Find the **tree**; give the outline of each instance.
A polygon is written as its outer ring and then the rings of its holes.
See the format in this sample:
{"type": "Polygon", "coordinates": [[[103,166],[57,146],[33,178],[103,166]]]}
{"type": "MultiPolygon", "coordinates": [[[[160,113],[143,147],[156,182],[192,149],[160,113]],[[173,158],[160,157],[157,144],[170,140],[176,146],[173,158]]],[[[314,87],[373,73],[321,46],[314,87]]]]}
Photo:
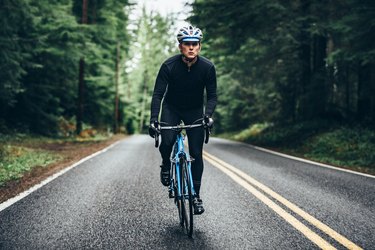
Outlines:
{"type": "Polygon", "coordinates": [[[1,21],[4,27],[0,43],[4,45],[0,53],[5,56],[0,59],[0,65],[5,69],[1,73],[3,77],[0,85],[1,107],[2,111],[0,117],[8,127],[45,134],[56,134],[59,129],[59,120],[64,119],[69,120],[76,115],[77,83],[78,73],[77,66],[79,61],[84,55],[87,59],[85,79],[87,83],[84,103],[87,114],[84,118],[85,123],[100,127],[110,126],[113,122],[115,82],[115,71],[117,43],[124,54],[128,46],[128,36],[126,31],[127,15],[123,8],[129,1],[89,1],[88,18],[94,24],[87,27],[79,23],[82,12],[77,16],[75,11],[82,6],[82,1],[74,0],[51,1],[39,0],[2,1],[1,16],[1,21]]]}
{"type": "Polygon", "coordinates": [[[70,93],[71,85],[70,77],[77,74],[68,66],[77,59],[79,49],[75,45],[76,41],[82,36],[78,33],[78,27],[73,17],[66,14],[70,13],[70,5],[69,1],[60,1],[59,3],[47,1],[29,1],[29,5],[20,8],[29,8],[28,11],[30,18],[22,29],[24,29],[20,36],[23,41],[23,49],[28,56],[21,58],[19,62],[23,66],[24,72],[23,76],[20,80],[24,90],[15,97],[15,103],[9,111],[8,122],[12,125],[19,125],[32,131],[46,134],[56,132],[58,119],[69,106],[72,101],[71,92],[70,93]],[[67,103],[61,103],[63,99],[67,103]]]}
{"type": "Polygon", "coordinates": [[[197,0],[192,3],[193,11],[190,21],[204,29],[204,47],[208,48],[207,53],[218,67],[219,101],[217,112],[219,129],[232,130],[242,129],[255,122],[264,121],[279,123],[315,120],[327,117],[334,117],[339,120],[348,122],[358,118],[374,122],[374,82],[373,78],[374,46],[372,42],[374,37],[374,1],[323,1],[319,0],[309,1],[291,0],[287,1],[271,0],[262,1],[258,0],[244,1],[223,0],[207,1],[197,0]]]}
{"type": "Polygon", "coordinates": [[[31,13],[26,10],[30,7],[29,1],[15,1],[5,0],[0,3],[0,23],[1,27],[0,34],[0,103],[0,128],[4,126],[5,121],[9,114],[9,109],[13,107],[16,103],[16,96],[24,90],[22,83],[22,78],[26,73],[25,67],[26,61],[31,55],[30,51],[25,50],[30,46],[30,41],[24,37],[25,31],[35,22],[31,13]]]}
{"type": "Polygon", "coordinates": [[[155,79],[161,64],[170,56],[177,51],[176,40],[173,32],[171,29],[173,26],[173,16],[163,17],[158,13],[150,12],[149,14],[143,6],[142,14],[137,21],[136,26],[133,45],[130,49],[130,57],[134,59],[128,66],[131,71],[129,74],[129,81],[132,95],[126,98],[128,103],[133,103],[134,107],[133,108],[136,112],[137,116],[136,120],[138,125],[137,131],[142,131],[145,125],[148,124],[151,99],[155,79]]]}

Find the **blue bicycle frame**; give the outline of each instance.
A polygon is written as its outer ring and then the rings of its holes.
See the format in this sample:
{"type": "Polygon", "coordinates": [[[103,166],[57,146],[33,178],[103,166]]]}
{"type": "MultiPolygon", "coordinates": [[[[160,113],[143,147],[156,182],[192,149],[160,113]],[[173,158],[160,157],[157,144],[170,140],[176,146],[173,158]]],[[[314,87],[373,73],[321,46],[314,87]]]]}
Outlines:
{"type": "MultiPolygon", "coordinates": [[[[164,129],[167,130],[173,130],[178,132],[176,138],[170,158],[172,165],[170,174],[169,197],[174,199],[174,201],[178,209],[180,221],[180,225],[185,229],[189,237],[192,237],[193,229],[193,200],[196,195],[194,188],[191,167],[191,162],[194,160],[185,149],[184,144],[184,136],[182,132],[183,129],[188,129],[202,127],[205,129],[206,133],[205,143],[208,142],[210,131],[210,127],[204,123],[198,124],[195,123],[201,121],[204,119],[199,119],[191,125],[163,126],[159,127],[159,131],[164,129]]],[[[159,132],[155,136],[155,147],[158,147],[159,143],[159,132]]]]}
{"type": "MultiPolygon", "coordinates": [[[[177,180],[181,180],[181,176],[182,166],[183,162],[186,162],[186,166],[189,179],[190,183],[190,185],[193,197],[197,196],[196,195],[194,188],[191,170],[191,163],[193,160],[190,156],[188,152],[185,151],[184,146],[184,136],[181,132],[177,136],[176,141],[173,148],[171,158],[171,162],[176,165],[175,166],[175,170],[172,169],[172,175],[170,176],[173,176],[173,171],[175,171],[176,171],[175,175],[177,180]]],[[[173,180],[169,188],[170,195],[173,191],[177,191],[178,192],[174,194],[177,199],[182,199],[182,195],[184,194],[188,194],[187,186],[184,187],[182,183],[179,182],[181,181],[176,181],[177,185],[176,189],[175,190],[173,184],[173,180]],[[185,192],[183,192],[183,188],[185,188],[185,192]]]]}

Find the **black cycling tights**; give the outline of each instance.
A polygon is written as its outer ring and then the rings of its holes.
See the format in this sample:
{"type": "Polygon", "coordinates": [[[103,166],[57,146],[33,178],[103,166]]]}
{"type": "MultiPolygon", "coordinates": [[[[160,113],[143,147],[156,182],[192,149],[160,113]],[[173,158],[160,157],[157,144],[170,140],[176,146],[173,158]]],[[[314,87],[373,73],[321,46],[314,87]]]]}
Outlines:
{"type": "MultiPolygon", "coordinates": [[[[189,151],[191,157],[195,159],[192,163],[192,174],[195,192],[199,195],[203,170],[203,162],[202,155],[204,136],[204,131],[203,127],[198,127],[196,128],[188,129],[186,132],[188,137],[189,151]]],[[[167,124],[172,126],[180,124],[181,119],[187,126],[191,124],[198,119],[203,118],[203,108],[196,109],[190,110],[178,110],[173,107],[169,105],[164,103],[162,108],[161,119],[161,124],[163,127],[163,122],[167,123],[167,124]]],[[[176,139],[177,133],[176,131],[168,130],[161,130],[161,143],[159,148],[163,161],[163,166],[170,166],[170,157],[173,145],[176,139]]]]}

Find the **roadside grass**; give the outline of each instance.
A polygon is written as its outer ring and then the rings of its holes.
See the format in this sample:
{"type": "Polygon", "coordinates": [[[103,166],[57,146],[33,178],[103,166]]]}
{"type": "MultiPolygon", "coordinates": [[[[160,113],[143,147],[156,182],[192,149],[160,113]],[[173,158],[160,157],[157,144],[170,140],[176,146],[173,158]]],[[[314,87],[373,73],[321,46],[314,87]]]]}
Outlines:
{"type": "Polygon", "coordinates": [[[330,131],[309,138],[304,144],[296,153],[302,155],[307,158],[322,162],[326,162],[335,165],[354,169],[360,171],[375,173],[375,132],[365,128],[354,128],[343,127],[330,131]]]}
{"type": "Polygon", "coordinates": [[[14,180],[21,178],[25,172],[29,171],[35,167],[43,167],[48,165],[52,163],[61,158],[58,154],[51,153],[47,151],[35,149],[19,146],[5,145],[0,148],[1,152],[0,159],[0,186],[4,185],[7,181],[14,180]]]}
{"type": "Polygon", "coordinates": [[[307,122],[284,126],[275,126],[271,124],[259,124],[253,125],[245,130],[229,136],[224,135],[224,137],[235,140],[246,142],[251,144],[268,148],[281,152],[315,161],[371,174],[375,174],[375,131],[369,128],[358,126],[353,126],[336,124],[329,121],[322,120],[320,121],[307,122]]]}
{"type": "Polygon", "coordinates": [[[5,185],[7,182],[20,179],[28,172],[35,168],[47,166],[63,159],[63,155],[60,151],[59,146],[68,143],[76,145],[88,142],[99,142],[108,139],[110,135],[100,134],[95,134],[94,136],[80,137],[64,137],[56,138],[25,134],[17,133],[10,135],[6,135],[0,134],[0,187],[5,185]]]}

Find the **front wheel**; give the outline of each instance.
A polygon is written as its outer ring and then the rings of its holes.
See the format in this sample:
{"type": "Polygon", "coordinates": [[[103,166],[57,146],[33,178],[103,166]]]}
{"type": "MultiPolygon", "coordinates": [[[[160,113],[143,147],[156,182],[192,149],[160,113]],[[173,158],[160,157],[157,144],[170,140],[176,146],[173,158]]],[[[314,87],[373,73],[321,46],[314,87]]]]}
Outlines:
{"type": "Polygon", "coordinates": [[[175,203],[177,207],[178,211],[180,225],[183,226],[184,224],[184,219],[182,207],[182,202],[179,190],[180,190],[180,182],[181,176],[182,175],[178,176],[177,169],[175,165],[175,163],[172,164],[172,169],[176,170],[174,172],[173,188],[174,194],[175,203]]]}
{"type": "Polygon", "coordinates": [[[181,225],[183,226],[184,230],[190,238],[191,236],[192,238],[193,230],[193,202],[192,189],[190,180],[190,176],[188,172],[187,162],[185,161],[184,161],[181,167],[181,181],[183,189],[183,193],[181,201],[181,205],[182,215],[183,221],[181,225]]]}

